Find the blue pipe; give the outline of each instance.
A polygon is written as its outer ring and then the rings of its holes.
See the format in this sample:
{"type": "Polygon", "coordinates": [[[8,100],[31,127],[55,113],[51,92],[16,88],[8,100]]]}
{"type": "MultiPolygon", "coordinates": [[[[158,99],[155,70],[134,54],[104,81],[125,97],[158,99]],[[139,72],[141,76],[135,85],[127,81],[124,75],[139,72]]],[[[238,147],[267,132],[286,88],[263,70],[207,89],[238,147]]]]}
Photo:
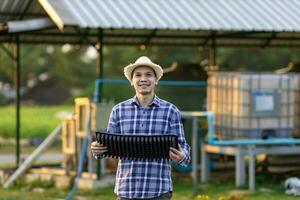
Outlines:
{"type": "MultiPolygon", "coordinates": [[[[101,89],[100,85],[105,84],[103,83],[110,84],[124,84],[128,85],[130,84],[128,80],[122,79],[96,79],[95,84],[95,89],[93,102],[100,102],[102,97],[102,95],[100,89],[101,89]]],[[[158,85],[167,86],[193,86],[204,87],[207,85],[206,81],[160,81],[159,80],[158,85]]]]}
{"type": "Polygon", "coordinates": [[[261,139],[240,139],[236,140],[220,141],[214,140],[210,142],[210,144],[215,145],[253,145],[285,145],[300,144],[300,139],[286,138],[279,138],[275,139],[265,139],[267,140],[261,139]]]}
{"type": "Polygon", "coordinates": [[[215,140],[214,135],[214,114],[211,112],[207,112],[208,128],[208,140],[209,144],[216,145],[241,145],[273,145],[277,144],[283,145],[300,144],[300,139],[288,138],[282,138],[262,139],[247,139],[227,140],[215,140]]]}
{"type": "Polygon", "coordinates": [[[208,128],[208,140],[210,144],[214,141],[214,113],[212,112],[207,112],[208,128]]]}
{"type": "Polygon", "coordinates": [[[88,136],[90,129],[91,113],[91,109],[89,109],[87,124],[86,129],[86,133],[84,138],[81,152],[80,159],[78,167],[77,177],[75,179],[72,189],[69,193],[67,197],[66,196],[66,200],[72,200],[77,190],[79,181],[80,181],[83,169],[83,165],[85,161],[87,149],[88,143],[88,136]]]}

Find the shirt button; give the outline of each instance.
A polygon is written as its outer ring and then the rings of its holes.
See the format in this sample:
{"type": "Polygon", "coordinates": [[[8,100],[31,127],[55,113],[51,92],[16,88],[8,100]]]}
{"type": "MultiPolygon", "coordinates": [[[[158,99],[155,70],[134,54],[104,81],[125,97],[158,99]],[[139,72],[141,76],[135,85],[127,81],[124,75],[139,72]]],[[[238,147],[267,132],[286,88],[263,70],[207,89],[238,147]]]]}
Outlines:
{"type": "Polygon", "coordinates": [[[141,124],[142,127],[145,125],[141,124]]]}

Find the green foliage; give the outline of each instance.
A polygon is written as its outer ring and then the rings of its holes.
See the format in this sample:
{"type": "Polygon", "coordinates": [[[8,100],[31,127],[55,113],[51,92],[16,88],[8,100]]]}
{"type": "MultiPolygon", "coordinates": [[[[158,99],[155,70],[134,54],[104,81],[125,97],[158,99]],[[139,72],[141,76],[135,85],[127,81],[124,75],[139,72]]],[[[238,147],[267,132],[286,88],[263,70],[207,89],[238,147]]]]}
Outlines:
{"type": "MultiPolygon", "coordinates": [[[[69,87],[71,91],[76,91],[67,103],[73,103],[73,97],[92,97],[94,93],[96,75],[96,59],[92,59],[87,63],[84,58],[88,47],[79,47],[69,45],[68,50],[64,50],[66,46],[40,45],[21,45],[21,86],[26,86],[27,80],[37,78],[40,73],[47,73],[65,86],[69,87]]],[[[192,76],[200,71],[190,70],[192,73],[180,73],[188,69],[182,69],[183,64],[198,64],[202,61],[208,58],[208,49],[202,49],[195,47],[155,47],[147,46],[145,50],[141,50],[138,46],[106,46],[103,51],[104,55],[103,65],[104,63],[103,77],[115,79],[125,79],[123,75],[123,68],[130,63],[134,62],[140,55],[147,55],[154,61],[158,63],[164,68],[170,67],[173,62],[179,63],[180,70],[165,75],[162,80],[200,80],[200,76],[192,76]]],[[[223,71],[273,71],[287,66],[288,62],[292,61],[297,62],[299,58],[299,50],[286,48],[277,49],[267,48],[217,48],[217,63],[223,71]]],[[[157,93],[162,97],[176,104],[180,109],[187,110],[201,110],[205,109],[205,91],[200,89],[201,91],[189,88],[162,87],[157,89],[157,93]]],[[[116,102],[122,101],[134,95],[134,92],[129,85],[113,85],[105,84],[103,88],[102,98],[116,102]]],[[[13,61],[4,53],[0,53],[1,64],[0,67],[0,82],[6,82],[13,83],[13,61]]],[[[12,50],[12,46],[6,45],[9,50],[12,50]]],[[[0,103],[4,100],[0,96],[0,103]]]]}
{"type": "MultiPolygon", "coordinates": [[[[33,138],[35,137],[40,138],[44,138],[58,125],[62,122],[57,116],[57,112],[66,111],[73,112],[73,106],[21,106],[21,138],[33,138]]],[[[0,137],[7,138],[11,138],[15,137],[15,107],[11,106],[2,106],[0,110],[0,114],[1,118],[0,123],[0,137]]]]}
{"type": "Polygon", "coordinates": [[[217,50],[217,63],[221,68],[221,70],[228,71],[273,71],[280,68],[287,67],[288,62],[292,61],[293,62],[299,62],[298,54],[299,56],[299,50],[295,49],[283,48],[279,49],[271,48],[265,48],[267,49],[261,48],[221,48],[217,50]]]}
{"type": "MultiPolygon", "coordinates": [[[[198,189],[193,185],[190,177],[185,177],[179,174],[180,178],[174,178],[174,190],[172,199],[177,200],[267,200],[294,200],[299,199],[299,197],[291,196],[285,194],[282,188],[282,184],[275,185],[266,180],[262,186],[270,192],[261,192],[259,187],[256,192],[252,194],[247,193],[243,194],[236,190],[233,182],[234,178],[232,176],[229,180],[215,181],[211,181],[207,184],[197,184],[198,189]]],[[[35,184],[20,182],[10,189],[4,189],[0,187],[0,200],[5,199],[35,200],[44,199],[50,200],[51,199],[64,199],[70,191],[58,188],[53,188],[51,182],[39,182],[38,180],[35,184]],[[43,193],[34,192],[34,188],[46,188],[43,193]]],[[[109,187],[90,191],[78,190],[75,197],[93,200],[99,199],[104,200],[108,200],[115,199],[115,195],[113,192],[113,187],[109,187]]]]}
{"type": "MultiPolygon", "coordinates": [[[[22,45],[20,50],[21,54],[20,62],[21,66],[21,85],[25,87],[28,80],[33,78],[37,78],[39,74],[48,72],[50,76],[55,78],[66,85],[80,86],[81,87],[86,85],[90,80],[94,80],[96,78],[95,71],[95,60],[89,63],[83,62],[82,57],[85,54],[86,48],[76,49],[71,46],[70,50],[64,53],[61,46],[43,45],[22,45]]],[[[0,55],[1,62],[3,60],[0,66],[0,80],[4,82],[13,83],[14,66],[12,60],[6,54],[2,53],[0,55]]],[[[10,45],[6,46],[10,50],[12,49],[10,45]]]]}
{"type": "Polygon", "coordinates": [[[51,54],[47,56],[47,67],[51,75],[66,85],[76,87],[83,87],[87,85],[91,81],[96,79],[96,72],[95,61],[88,63],[83,62],[81,59],[85,52],[86,48],[82,48],[78,50],[73,48],[67,53],[62,53],[58,47],[55,47],[55,51],[51,54]]]}
{"type": "MultiPolygon", "coordinates": [[[[79,87],[85,87],[95,80],[96,76],[96,59],[86,62],[83,58],[86,53],[87,47],[76,48],[70,45],[68,51],[63,50],[65,46],[41,45],[21,45],[21,85],[24,86],[29,78],[37,77],[39,74],[47,72],[53,77],[68,86],[79,87]]],[[[169,67],[173,62],[184,63],[199,63],[208,57],[208,49],[199,49],[195,47],[155,47],[147,46],[145,50],[141,50],[136,46],[112,46],[104,48],[104,72],[103,76],[107,78],[123,78],[123,67],[133,62],[141,55],[146,55],[164,67],[169,67]]],[[[231,70],[244,71],[271,71],[286,66],[289,61],[298,61],[299,50],[286,48],[277,49],[271,48],[217,48],[217,64],[221,66],[221,69],[227,71],[231,70]]],[[[0,53],[1,62],[0,69],[0,81],[13,83],[13,79],[14,71],[13,62],[6,53],[0,53]]],[[[12,51],[12,45],[4,45],[8,50],[12,51]]],[[[191,77],[185,77],[186,81],[191,77]]]]}
{"type": "MultiPolygon", "coordinates": [[[[9,57],[7,53],[3,53],[5,52],[1,49],[0,50],[0,62],[1,60],[0,67],[0,81],[5,82],[12,82],[13,78],[13,62],[11,58],[9,57]]],[[[12,52],[12,46],[5,44],[3,44],[3,47],[7,49],[8,51],[12,52]]]]}
{"type": "Polygon", "coordinates": [[[155,62],[159,63],[163,68],[169,67],[173,62],[184,63],[200,63],[201,59],[202,61],[206,55],[205,52],[202,55],[197,48],[191,48],[183,47],[179,48],[169,47],[148,47],[142,51],[138,47],[118,46],[109,47],[105,48],[104,67],[104,76],[114,78],[124,78],[123,73],[123,68],[129,64],[134,62],[139,57],[143,55],[147,55],[155,62]]]}
{"type": "Polygon", "coordinates": [[[6,96],[3,96],[0,92],[0,105],[4,104],[7,100],[5,97],[6,96]]]}
{"type": "Polygon", "coordinates": [[[16,187],[16,189],[21,187],[21,188],[25,187],[23,188],[27,190],[32,190],[34,188],[45,188],[45,189],[49,188],[53,188],[55,183],[54,184],[54,180],[44,180],[38,179],[28,182],[23,181],[25,180],[18,179],[13,186],[15,189],[16,187]]]}

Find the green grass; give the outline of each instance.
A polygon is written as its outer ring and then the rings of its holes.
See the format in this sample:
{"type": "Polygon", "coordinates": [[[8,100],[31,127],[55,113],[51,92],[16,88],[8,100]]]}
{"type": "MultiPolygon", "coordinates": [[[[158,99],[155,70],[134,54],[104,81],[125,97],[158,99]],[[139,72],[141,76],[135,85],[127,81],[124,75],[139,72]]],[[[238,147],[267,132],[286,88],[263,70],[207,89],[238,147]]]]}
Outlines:
{"type": "MultiPolygon", "coordinates": [[[[234,186],[233,177],[227,180],[212,180],[207,184],[200,184],[195,187],[194,188],[190,177],[178,174],[177,176],[173,178],[174,182],[174,189],[173,200],[284,200],[295,200],[300,198],[284,194],[283,183],[284,179],[277,182],[272,182],[274,175],[267,175],[258,174],[258,179],[267,179],[263,182],[258,181],[256,192],[251,194],[242,194],[234,186]],[[261,191],[263,187],[265,191],[261,191]]],[[[24,182],[18,181],[19,182],[9,189],[4,189],[0,187],[0,200],[37,200],[41,199],[46,200],[61,199],[65,199],[70,189],[61,189],[53,187],[53,182],[47,182],[37,181],[26,185],[24,182]],[[36,188],[41,188],[45,191],[42,193],[36,190],[36,188]]],[[[109,187],[109,188],[86,191],[80,190],[77,191],[76,196],[81,197],[83,199],[94,200],[112,200],[116,198],[113,192],[113,187],[109,187]]]]}
{"type": "MultiPolygon", "coordinates": [[[[73,112],[73,106],[69,105],[64,105],[62,106],[21,106],[21,138],[31,138],[35,137],[40,138],[45,138],[60,122],[61,124],[61,120],[56,116],[58,112],[65,111],[69,111],[73,112]]],[[[15,130],[16,118],[15,120],[16,112],[14,106],[0,106],[0,114],[1,118],[0,123],[0,137],[7,138],[15,138],[15,130]]]]}
{"type": "MultiPolygon", "coordinates": [[[[300,198],[286,195],[284,194],[283,183],[289,174],[280,177],[270,174],[257,173],[256,182],[257,189],[255,193],[239,195],[236,191],[234,184],[234,177],[230,173],[228,177],[228,172],[224,172],[213,178],[208,184],[200,184],[194,187],[191,181],[191,178],[183,174],[175,173],[174,179],[174,191],[173,200],[283,200],[295,200],[300,198]]],[[[73,111],[73,106],[49,106],[45,107],[29,106],[22,106],[21,111],[21,138],[45,137],[62,121],[56,117],[56,113],[63,111],[73,111]]],[[[52,183],[37,182],[30,184],[26,184],[19,180],[18,183],[13,187],[9,189],[3,189],[0,185],[0,200],[16,200],[63,199],[67,196],[69,190],[66,189],[54,188],[52,183]],[[44,192],[42,193],[34,188],[43,188],[44,192]]],[[[0,114],[1,118],[0,123],[0,137],[9,138],[15,138],[15,108],[12,106],[0,107],[0,114]]],[[[79,190],[76,195],[90,200],[94,200],[98,199],[103,200],[111,200],[116,198],[113,192],[113,187],[104,189],[98,189],[94,191],[83,191],[79,190]]],[[[1,150],[5,152],[9,152],[11,148],[2,145],[1,150]]],[[[5,168],[10,166],[1,166],[5,168]]]]}

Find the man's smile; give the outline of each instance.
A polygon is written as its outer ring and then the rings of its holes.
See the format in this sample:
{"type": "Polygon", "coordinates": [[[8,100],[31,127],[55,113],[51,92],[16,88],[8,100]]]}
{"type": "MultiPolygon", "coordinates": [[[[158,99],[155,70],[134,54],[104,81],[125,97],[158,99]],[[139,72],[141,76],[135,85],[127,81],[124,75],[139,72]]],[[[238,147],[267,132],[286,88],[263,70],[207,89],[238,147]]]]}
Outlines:
{"type": "Polygon", "coordinates": [[[139,84],[139,87],[146,87],[150,86],[150,84],[139,84]]]}

